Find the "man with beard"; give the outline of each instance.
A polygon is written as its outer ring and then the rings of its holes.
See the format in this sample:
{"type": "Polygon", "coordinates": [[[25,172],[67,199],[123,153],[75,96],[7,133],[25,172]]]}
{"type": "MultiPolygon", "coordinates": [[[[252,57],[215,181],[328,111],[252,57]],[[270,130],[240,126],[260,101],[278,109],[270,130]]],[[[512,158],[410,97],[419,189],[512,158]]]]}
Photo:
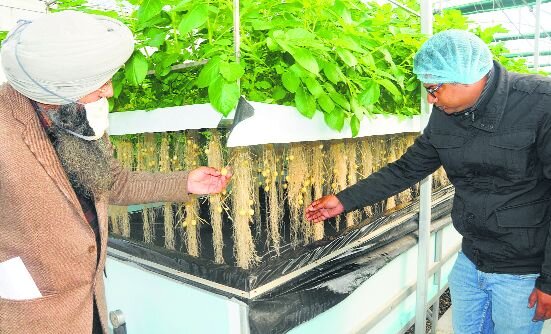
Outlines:
{"type": "Polygon", "coordinates": [[[122,168],[112,156],[108,137],[104,134],[108,124],[108,98],[114,94],[110,78],[126,62],[135,48],[130,30],[115,19],[68,11],[46,15],[32,22],[21,22],[8,36],[0,49],[2,64],[8,83],[0,86],[0,263],[20,258],[37,287],[40,295],[35,298],[16,300],[0,295],[0,333],[107,333],[107,320],[103,278],[107,241],[107,204],[123,205],[153,202],[185,202],[190,194],[208,194],[222,191],[231,177],[213,168],[201,167],[189,172],[159,173],[132,172],[122,168]]]}
{"type": "Polygon", "coordinates": [[[544,320],[551,318],[551,242],[549,238],[551,213],[551,80],[545,77],[508,72],[501,64],[492,60],[492,55],[488,47],[480,38],[466,31],[450,30],[436,34],[426,42],[415,56],[413,71],[426,89],[428,102],[434,105],[429,122],[422,134],[400,159],[335,195],[328,195],[313,202],[307,209],[307,219],[316,222],[381,201],[410,187],[443,166],[451,183],[455,186],[455,196],[451,215],[454,226],[463,237],[462,246],[449,278],[452,303],[453,327],[455,333],[541,333],[544,320]]]}

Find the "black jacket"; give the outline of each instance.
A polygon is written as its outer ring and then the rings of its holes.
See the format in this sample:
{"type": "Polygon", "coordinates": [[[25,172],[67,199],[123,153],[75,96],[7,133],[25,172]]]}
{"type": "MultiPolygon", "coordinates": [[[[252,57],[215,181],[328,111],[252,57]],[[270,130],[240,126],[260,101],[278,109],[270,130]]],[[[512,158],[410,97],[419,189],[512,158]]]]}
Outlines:
{"type": "Polygon", "coordinates": [[[535,286],[547,293],[551,293],[551,238],[548,238],[551,216],[551,79],[533,75],[524,75],[507,72],[500,64],[495,63],[493,76],[489,83],[489,92],[476,110],[459,116],[449,116],[435,107],[423,133],[400,159],[336,195],[348,211],[378,202],[411,186],[435,171],[442,165],[455,189],[455,196],[451,216],[455,227],[463,237],[462,247],[464,254],[483,272],[519,274],[541,273],[535,286]]]}

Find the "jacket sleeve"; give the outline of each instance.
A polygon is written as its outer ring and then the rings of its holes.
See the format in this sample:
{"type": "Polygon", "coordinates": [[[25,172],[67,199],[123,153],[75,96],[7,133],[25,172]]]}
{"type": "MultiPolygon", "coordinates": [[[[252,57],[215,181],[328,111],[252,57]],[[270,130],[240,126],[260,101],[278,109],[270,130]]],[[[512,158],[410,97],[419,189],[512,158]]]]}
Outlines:
{"type": "Polygon", "coordinates": [[[337,197],[344,206],[346,213],[380,201],[385,199],[404,190],[418,182],[438,169],[441,165],[440,159],[436,150],[429,140],[430,132],[430,121],[422,135],[417,138],[413,144],[400,159],[388,165],[366,178],[336,194],[337,197]]]}
{"type": "MultiPolygon", "coordinates": [[[[537,134],[536,141],[538,157],[542,163],[544,177],[551,180],[551,113],[549,110],[549,106],[551,103],[551,97],[545,96],[541,103],[538,106],[543,115],[537,134]]],[[[545,247],[544,258],[540,275],[540,276],[536,281],[536,288],[547,294],[551,294],[551,223],[545,247]]]]}
{"type": "MultiPolygon", "coordinates": [[[[111,159],[109,164],[112,177],[113,176],[114,182],[109,195],[109,204],[120,205],[140,204],[156,202],[187,202],[190,197],[187,192],[187,182],[188,172],[184,171],[165,173],[137,172],[126,169],[111,155],[111,159]]],[[[108,138],[105,138],[109,146],[113,150],[108,138]]]]}

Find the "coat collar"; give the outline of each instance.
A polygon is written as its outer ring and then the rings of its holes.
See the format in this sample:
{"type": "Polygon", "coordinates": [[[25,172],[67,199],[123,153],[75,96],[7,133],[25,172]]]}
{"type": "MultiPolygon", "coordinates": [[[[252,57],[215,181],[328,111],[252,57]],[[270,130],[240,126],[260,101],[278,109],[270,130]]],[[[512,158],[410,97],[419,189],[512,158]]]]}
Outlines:
{"type": "Polygon", "coordinates": [[[489,93],[492,95],[488,97],[488,102],[477,111],[475,112],[477,117],[472,126],[481,130],[494,133],[497,130],[503,116],[508,97],[510,76],[507,70],[502,65],[497,62],[494,62],[494,75],[495,77],[493,91],[489,93]]]}
{"type": "Polygon", "coordinates": [[[25,143],[38,161],[59,189],[67,199],[75,208],[84,221],[86,221],[77,197],[58,158],[57,154],[47,134],[41,125],[34,109],[29,99],[24,96],[7,84],[0,86],[0,96],[7,106],[7,110],[11,110],[14,118],[21,123],[23,127],[22,136],[25,143]]]}

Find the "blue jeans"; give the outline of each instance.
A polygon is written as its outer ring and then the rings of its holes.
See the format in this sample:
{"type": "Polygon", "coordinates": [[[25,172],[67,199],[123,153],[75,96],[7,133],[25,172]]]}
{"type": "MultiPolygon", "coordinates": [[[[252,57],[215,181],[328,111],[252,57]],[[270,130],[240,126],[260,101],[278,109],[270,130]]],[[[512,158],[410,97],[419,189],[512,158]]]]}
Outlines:
{"type": "Polygon", "coordinates": [[[449,277],[449,284],[452,302],[452,319],[454,334],[472,334],[476,333],[487,334],[532,334],[541,333],[544,321],[532,322],[536,307],[531,309],[527,307],[529,297],[535,285],[535,281],[539,274],[517,275],[507,274],[485,273],[477,270],[475,265],[460,251],[449,277]]]}

